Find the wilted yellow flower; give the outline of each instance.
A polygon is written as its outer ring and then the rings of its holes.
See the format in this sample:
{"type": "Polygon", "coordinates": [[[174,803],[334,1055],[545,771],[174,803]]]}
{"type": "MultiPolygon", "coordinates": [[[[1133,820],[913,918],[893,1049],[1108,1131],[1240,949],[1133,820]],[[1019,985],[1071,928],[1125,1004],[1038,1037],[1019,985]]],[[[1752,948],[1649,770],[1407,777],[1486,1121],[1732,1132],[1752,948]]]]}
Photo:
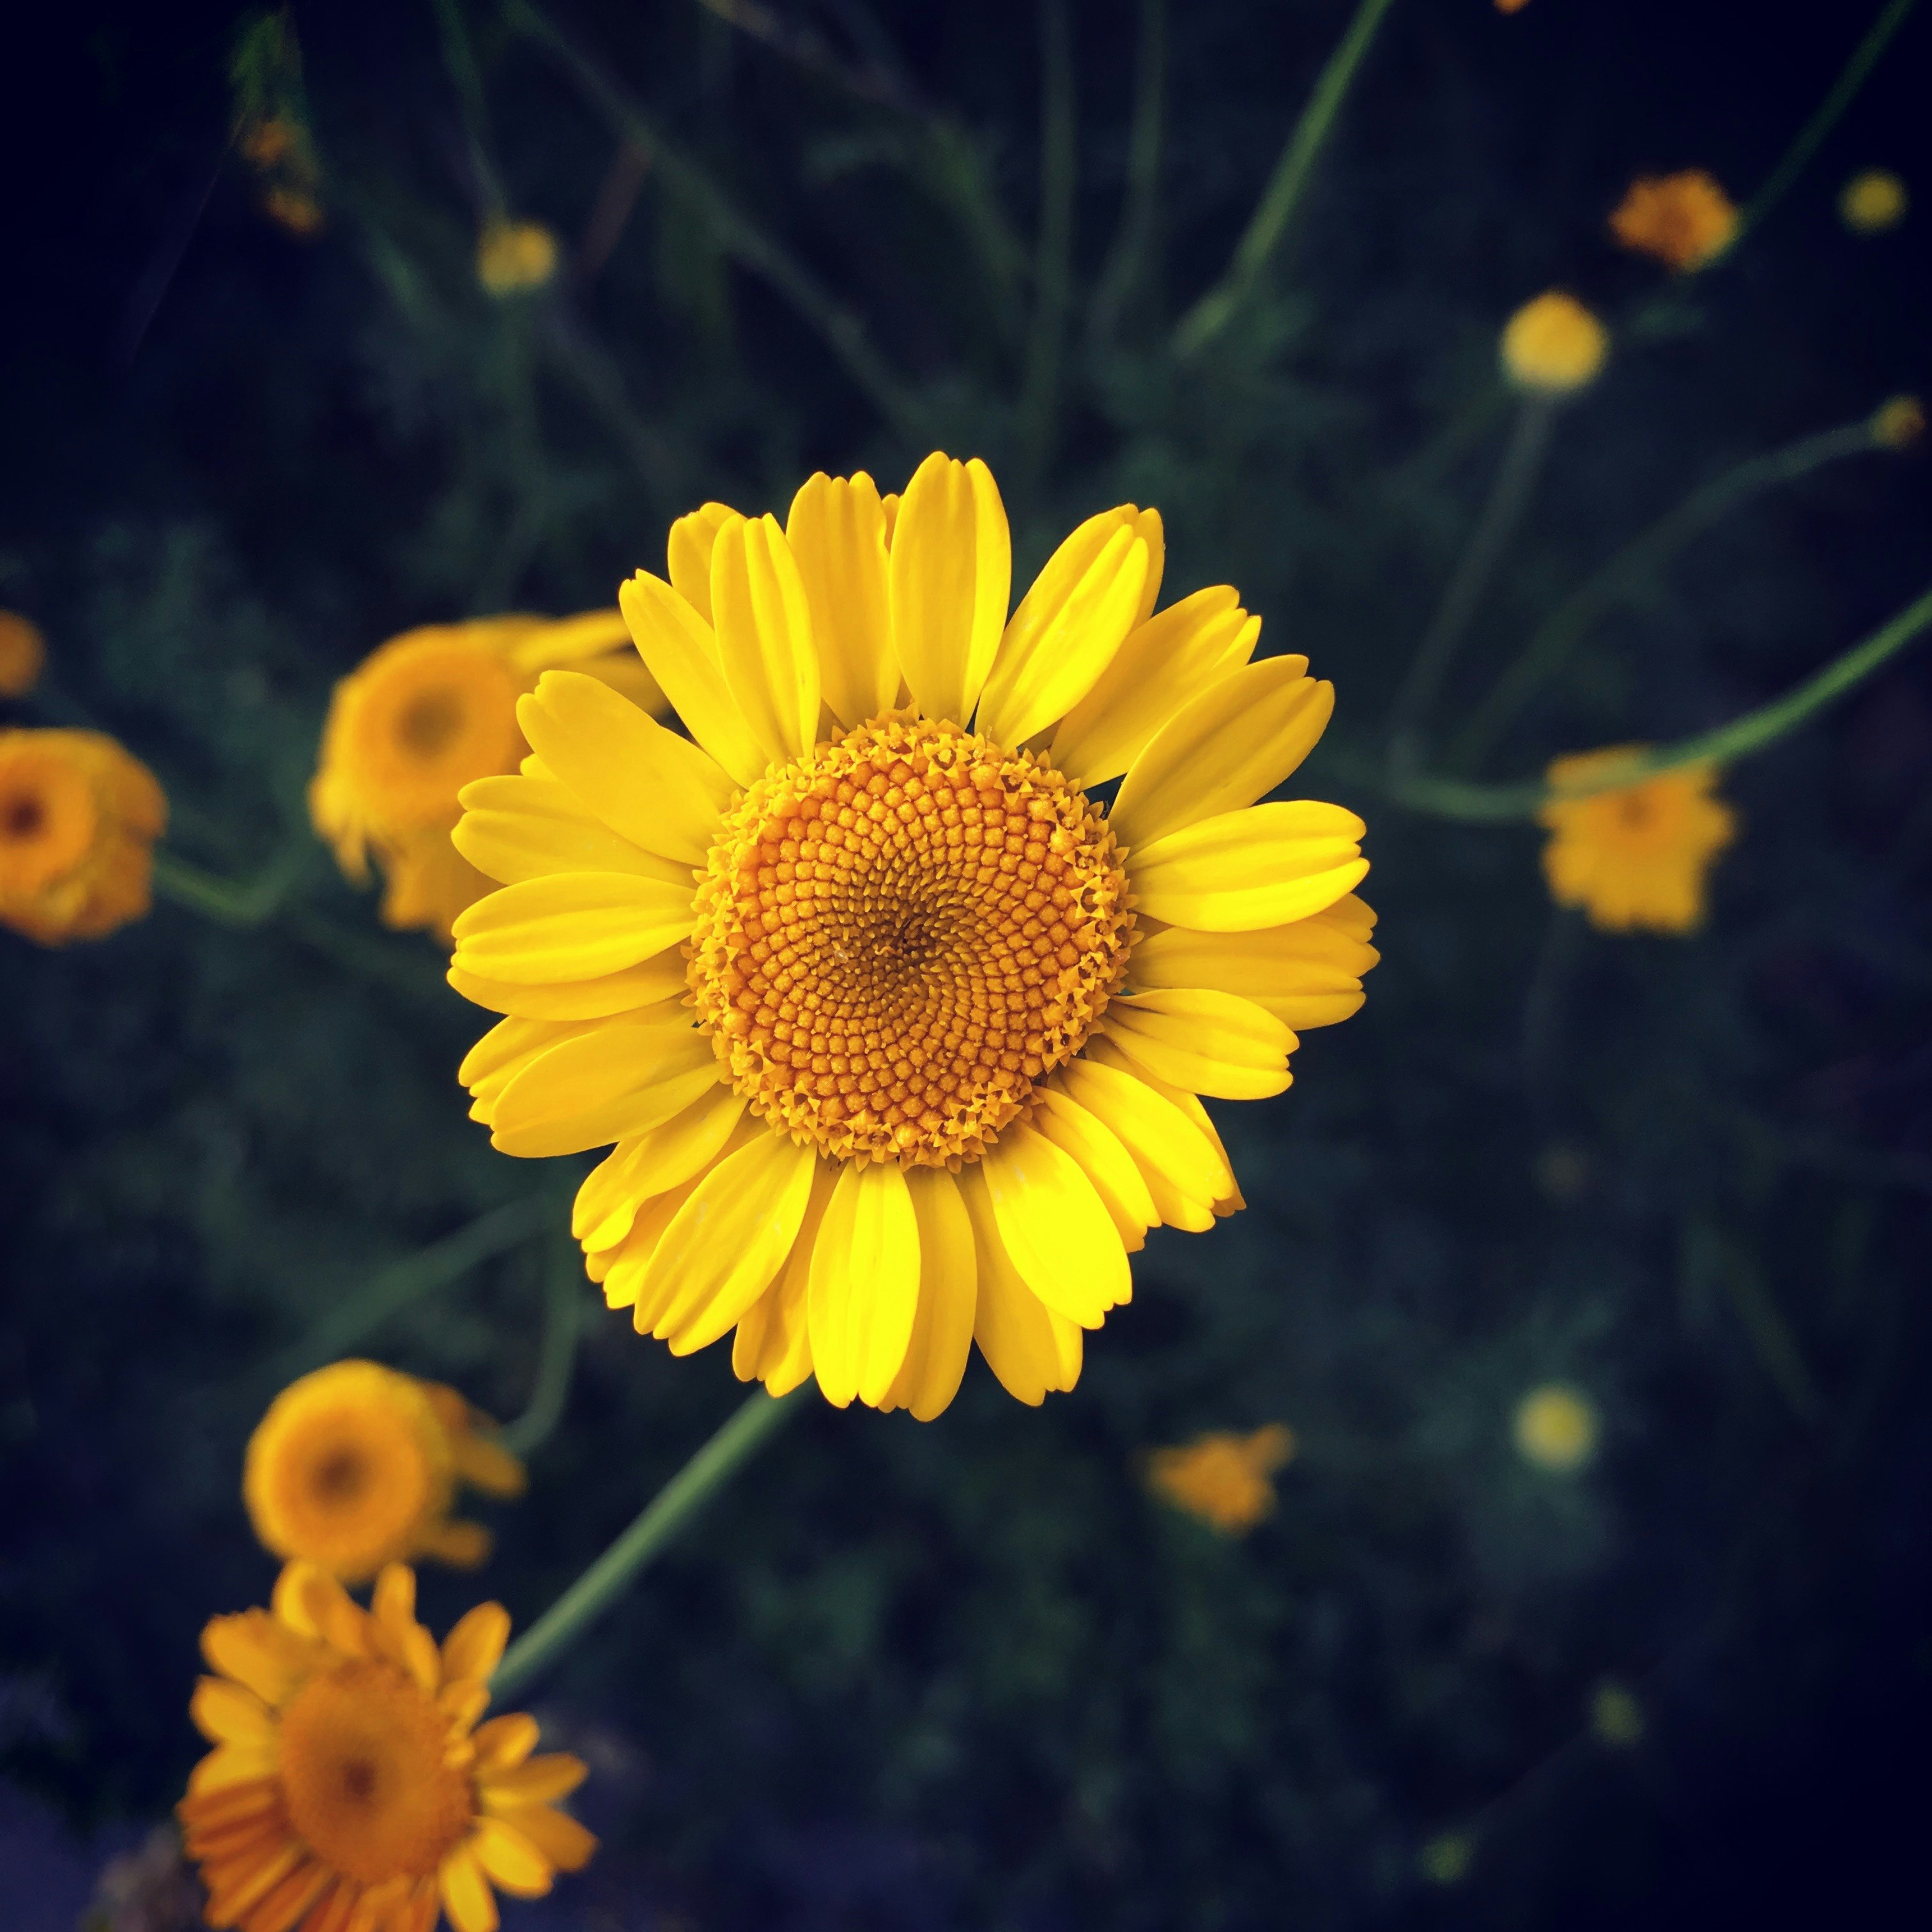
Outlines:
{"type": "Polygon", "coordinates": [[[489,293],[500,297],[539,288],[550,281],[556,272],[559,250],[555,235],[547,226],[533,220],[496,219],[487,224],[478,239],[476,266],[479,281],[489,293]]]}
{"type": "MultiPolygon", "coordinates": [[[[1736,837],[1735,813],[1711,795],[1718,776],[1711,767],[1670,771],[1625,787],[1546,804],[1538,817],[1552,833],[1542,856],[1551,896],[1561,905],[1582,907],[1592,925],[1604,931],[1690,932],[1700,924],[1706,910],[1706,881],[1713,859],[1736,837]]],[[[1548,768],[1547,781],[1552,787],[1604,774],[1646,748],[1630,744],[1556,759],[1548,768]]]]}
{"type": "Polygon", "coordinates": [[[1642,1709],[1635,1696],[1624,1686],[1607,1680],[1596,1688],[1591,1704],[1591,1729],[1600,1742],[1616,1748],[1630,1748],[1641,1742],[1646,1728],[1642,1709]]]}
{"type": "Polygon", "coordinates": [[[46,652],[44,638],[38,627],[20,614],[0,609],[0,697],[12,698],[24,695],[34,688],[44,667],[46,652]]]}
{"type": "Polygon", "coordinates": [[[1148,1460],[1148,1484],[1163,1498],[1226,1534],[1242,1534],[1274,1512],[1276,1497],[1271,1476],[1292,1459],[1296,1445],[1293,1432],[1283,1424],[1267,1425],[1246,1436],[1224,1432],[1206,1432],[1187,1444],[1156,1450],[1148,1460]]]}
{"type": "Polygon", "coordinates": [[[1553,397],[1572,392],[1590,383],[1599,373],[1608,354],[1608,332],[1594,313],[1565,291],[1552,290],[1527,302],[1510,318],[1500,340],[1501,360],[1506,374],[1520,388],[1553,397]]]}
{"type": "Polygon", "coordinates": [[[520,1494],[525,1480],[521,1465],[494,1440],[494,1425],[451,1388],[423,1382],[364,1360],[340,1361],[301,1378],[278,1395],[250,1439],[244,1463],[243,1496],[258,1538],[275,1556],[314,1562],[346,1583],[363,1582],[388,1562],[428,1556],[465,1568],[479,1563],[488,1553],[490,1535],[479,1524],[452,1520],[449,1514],[459,1481],[500,1497],[520,1494]]]}
{"type": "Polygon", "coordinates": [[[1886,170],[1869,169],[1854,176],[1841,190],[1838,206],[1841,219],[1847,227],[1860,234],[1875,233],[1889,230],[1903,220],[1909,208],[1910,198],[1905,185],[1898,176],[1886,170]]]}
{"type": "Polygon", "coordinates": [[[1514,1414],[1514,1432],[1517,1448],[1526,1459],[1545,1469],[1560,1472],[1572,1472],[1588,1461],[1594,1454],[1600,1428],[1596,1410],[1586,1396],[1569,1386],[1552,1384],[1536,1388],[1524,1397],[1514,1414]]]}
{"type": "Polygon", "coordinates": [[[146,914],[151,905],[152,846],[166,826],[166,800],[149,770],[111,737],[86,730],[0,730],[0,922],[46,945],[101,936],[146,914]]]}
{"type": "Polygon", "coordinates": [[[382,645],[335,688],[309,796],[311,819],[352,880],[366,882],[372,856],[386,877],[382,918],[393,928],[430,929],[446,940],[456,915],[491,887],[451,844],[462,788],[477,778],[514,772],[529,751],[517,719],[517,701],[550,666],[572,664],[655,713],[666,710],[664,697],[631,645],[622,616],[613,610],[556,620],[520,614],[411,630],[382,645]]]}
{"type": "Polygon", "coordinates": [[[1086,1330],[1131,1294],[1129,1256],[1158,1223],[1202,1231],[1241,1204],[1231,1166],[1200,1098],[1258,1099],[1286,1088],[1293,1032],[1352,1012],[1370,964],[1359,818],[1308,801],[1258,805],[1318,740],[1334,700],[1298,656],[1250,662],[1259,627],[1223,586],[1154,613],[1165,548],[1157,513],[1125,505],[1088,520],[1058,550],[1010,620],[1010,531],[991,473],[935,452],[919,466],[891,526],[870,477],[810,478],[782,526],[710,504],[672,526],[668,580],[640,572],[620,595],[640,650],[693,735],[676,736],[592,680],[552,672],[518,711],[540,766],[469,787],[456,844],[504,886],[458,919],[451,983],[504,1018],[459,1070],[499,1150],[536,1157],[617,1144],[579,1191],[574,1227],[609,1302],[682,1355],[735,1333],[734,1370],[780,1393],[815,1375],[826,1398],[934,1416],[952,1400],[975,1340],[1008,1391],[1030,1404],[1075,1384],[1086,1330]],[[1110,808],[1089,793],[1120,778],[1110,808]]]}
{"type": "Polygon", "coordinates": [[[414,1574],[400,1563],[383,1569],[366,1612],[322,1570],[291,1562],[278,1579],[271,1608],[212,1618],[201,1644],[214,1676],[202,1678],[189,1707],[196,1726],[215,1748],[196,1766],[176,1814],[208,1894],[207,1924],[256,1932],[431,1932],[444,1912],[458,1932],[496,1932],[499,1921],[492,1886],[521,1898],[547,1894],[556,1871],[580,1869],[596,1848],[596,1838],[556,1806],[586,1774],[581,1761],[565,1753],[532,1756],[539,1729],[527,1714],[503,1714],[478,1726],[511,1624],[500,1604],[482,1604],[459,1620],[440,1648],[416,1618],[414,1574]]]}
{"type": "Polygon", "coordinates": [[[1884,447],[1902,450],[1916,442],[1924,432],[1926,421],[1924,406],[1916,395],[1901,394],[1888,399],[1874,413],[1870,425],[1874,440],[1884,447]]]}
{"type": "Polygon", "coordinates": [[[1624,248],[1652,256],[1678,272],[1692,272],[1708,264],[1729,247],[1737,231],[1738,211],[1719,183],[1704,170],[1690,170],[1664,176],[1642,177],[1634,182],[1609,220],[1612,234],[1624,248]]]}

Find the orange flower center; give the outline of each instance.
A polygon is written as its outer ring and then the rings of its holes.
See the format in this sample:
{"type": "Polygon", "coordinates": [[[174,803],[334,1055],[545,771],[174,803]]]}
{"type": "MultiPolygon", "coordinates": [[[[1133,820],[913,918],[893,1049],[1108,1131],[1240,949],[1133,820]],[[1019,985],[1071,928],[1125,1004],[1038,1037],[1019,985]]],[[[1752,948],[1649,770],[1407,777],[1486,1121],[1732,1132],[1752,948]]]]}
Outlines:
{"type": "Polygon", "coordinates": [[[357,1661],[341,1666],[307,1684],[284,1712],[280,1726],[280,1776],[290,1822],[322,1862],[365,1886],[398,1877],[429,1876],[470,1828],[475,1808],[467,1778],[446,1761],[451,1740],[449,1721],[408,1676],[386,1663],[357,1661]]]}
{"type": "Polygon", "coordinates": [[[700,1017],[737,1090],[770,1121],[829,1154],[952,1166],[970,1159],[1028,1104],[1035,1082],[1077,1053],[1124,974],[1132,923],[1111,832],[1086,796],[1036,755],[1015,755],[952,723],[889,713],[818,748],[753,786],[724,824],[700,888],[689,978],[700,1017]]]}
{"type": "Polygon", "coordinates": [[[91,850],[100,829],[100,814],[88,779],[68,759],[38,748],[22,748],[0,760],[0,890],[35,891],[71,871],[91,850]]]}

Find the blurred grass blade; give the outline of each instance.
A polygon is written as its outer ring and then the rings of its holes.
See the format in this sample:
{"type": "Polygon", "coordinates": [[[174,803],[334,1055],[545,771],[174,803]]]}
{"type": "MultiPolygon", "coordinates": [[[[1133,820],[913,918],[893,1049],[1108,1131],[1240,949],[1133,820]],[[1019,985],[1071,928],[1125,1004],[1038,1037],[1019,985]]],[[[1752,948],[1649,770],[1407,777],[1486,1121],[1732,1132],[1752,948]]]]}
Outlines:
{"type": "Polygon", "coordinates": [[[1052,441],[1070,290],[1077,166],[1072,51],[1066,0],[1044,0],[1041,9],[1042,83],[1040,205],[1034,278],[1034,301],[1021,404],[1024,443],[1036,479],[1046,463],[1052,441]]]}
{"type": "Polygon", "coordinates": [[[532,1395],[524,1412],[501,1431],[501,1444],[513,1455],[525,1459],[548,1438],[562,1417],[568,1394],[581,1329],[582,1292],[585,1279],[578,1248],[566,1226],[552,1243],[544,1265],[544,1323],[532,1395]]]}
{"type": "Polygon", "coordinates": [[[245,929],[257,926],[273,916],[280,908],[308,856],[305,844],[289,847],[249,880],[238,883],[220,878],[162,850],[152,854],[152,883],[156,895],[230,928],[245,929]]]}
{"type": "Polygon", "coordinates": [[[458,100],[472,167],[490,217],[501,220],[509,212],[502,179],[491,159],[487,100],[459,0],[430,0],[438,22],[443,60],[458,100]]]}
{"type": "Polygon", "coordinates": [[[1166,0],[1142,0],[1136,95],[1127,159],[1126,190],[1117,232],[1099,276],[1089,319],[1090,335],[1102,344],[1113,340],[1144,296],[1152,275],[1159,221],[1160,185],[1165,110],[1166,53],[1166,0]]]}
{"type": "Polygon", "coordinates": [[[1824,1408],[1818,1388],[1790,1328],[1771,1298],[1751,1258],[1719,1228],[1707,1220],[1696,1218],[1686,1228],[1681,1264],[1688,1281],[1714,1279],[1721,1283],[1767,1375],[1799,1421],[1810,1426],[1820,1420],[1824,1408]]]}

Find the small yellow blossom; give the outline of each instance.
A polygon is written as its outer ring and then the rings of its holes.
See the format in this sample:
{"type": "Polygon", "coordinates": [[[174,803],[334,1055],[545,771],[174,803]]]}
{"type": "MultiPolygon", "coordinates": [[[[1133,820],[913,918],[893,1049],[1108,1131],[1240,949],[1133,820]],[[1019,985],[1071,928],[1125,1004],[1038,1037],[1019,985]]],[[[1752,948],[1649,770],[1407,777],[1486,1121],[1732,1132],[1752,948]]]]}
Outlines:
{"type": "Polygon", "coordinates": [[[597,1847],[595,1838],[555,1804],[582,1782],[586,1768],[566,1753],[532,1756],[539,1727],[526,1714],[506,1714],[478,1726],[511,1626],[500,1604],[478,1604],[458,1622],[440,1647],[415,1617],[416,1576],[400,1563],[384,1568],[365,1612],[323,1570],[297,1561],[282,1570],[268,1609],[213,1618],[202,1631],[202,1652],[215,1674],[200,1678],[189,1708],[195,1724],[214,1748],[196,1766],[177,1811],[188,1851],[207,1888],[208,1925],[269,1932],[431,1932],[445,1912],[456,1932],[496,1932],[500,1922],[493,1888],[520,1897],[544,1896],[557,1872],[580,1869],[597,1847]]]}
{"type": "Polygon", "coordinates": [[[0,609],[0,697],[14,698],[28,694],[36,684],[44,667],[46,656],[44,638],[38,627],[20,614],[0,609]]]}
{"type": "Polygon", "coordinates": [[[1569,394],[1589,384],[1601,370],[1607,354],[1610,338],[1603,324],[1592,312],[1568,292],[1552,289],[1527,302],[1510,317],[1502,333],[1500,344],[1501,360],[1506,374],[1521,389],[1549,397],[1569,394]]]}
{"type": "Polygon", "coordinates": [[[146,914],[151,904],[152,846],[166,826],[166,800],[151,772],[111,737],[86,730],[0,730],[0,922],[46,945],[98,937],[146,914]]]}
{"type": "Polygon", "coordinates": [[[476,268],[481,285],[493,296],[502,297],[538,288],[550,282],[556,271],[559,250],[556,236],[546,226],[532,220],[512,220],[498,218],[487,224],[478,242],[476,268]]]}
{"type": "Polygon", "coordinates": [[[1840,215],[1846,227],[1859,234],[1877,233],[1893,228],[1903,220],[1910,206],[1908,190],[1898,176],[1886,170],[1868,169],[1852,177],[1841,190],[1838,204],[1840,215]]]}
{"type": "Polygon", "coordinates": [[[425,1556],[470,1568],[487,1556],[490,1538],[480,1525],[451,1519],[450,1511],[459,1481],[498,1497],[520,1494],[525,1482],[522,1466],[494,1440],[494,1426],[454,1391],[362,1360],[340,1361],[299,1378],[277,1396],[250,1438],[245,1456],[243,1496],[258,1538],[276,1556],[314,1563],[345,1582],[363,1582],[387,1562],[425,1556]]]}
{"type": "Polygon", "coordinates": [[[310,194],[298,189],[275,186],[266,190],[260,198],[261,208],[279,226],[299,238],[307,239],[320,231],[326,219],[321,205],[310,194]]]}
{"type": "Polygon", "coordinates": [[[300,143],[297,131],[289,121],[276,116],[256,122],[243,130],[237,142],[244,160],[261,171],[272,170],[297,153],[300,143]]]}
{"type": "Polygon", "coordinates": [[[1927,419],[1922,400],[1913,394],[1902,394],[1889,398],[1874,413],[1869,424],[1874,440],[1882,446],[1897,450],[1905,449],[1916,442],[1924,433],[1927,419]]]}
{"type": "Polygon", "coordinates": [[[1514,1434],[1518,1449],[1526,1460],[1548,1471],[1567,1473],[1584,1466],[1594,1454],[1600,1425],[1595,1408],[1581,1392],[1565,1385],[1552,1384],[1533,1388],[1519,1405],[1514,1419],[1514,1434]]]}
{"type": "MultiPolygon", "coordinates": [[[[1542,855],[1546,879],[1556,904],[1583,908],[1592,924],[1602,931],[1684,933],[1694,929],[1705,916],[1706,877],[1714,859],[1736,836],[1735,813],[1711,795],[1718,774],[1708,766],[1670,771],[1622,788],[1549,802],[1538,816],[1552,834],[1542,855]]],[[[1597,776],[1646,748],[1633,744],[1559,758],[1549,766],[1547,780],[1553,788],[1597,776]]]]}
{"type": "Polygon", "coordinates": [[[1148,1481],[1163,1499],[1228,1535],[1244,1534],[1273,1513],[1276,1502],[1272,1475],[1291,1460],[1297,1448],[1293,1432],[1282,1424],[1269,1424],[1245,1436],[1227,1432],[1207,1432],[1186,1445],[1158,1450],[1149,1458],[1148,1481]]]}
{"type": "Polygon", "coordinates": [[[1616,1748],[1630,1748],[1641,1742],[1646,1728],[1642,1708],[1630,1691],[1615,1682],[1606,1681],[1597,1688],[1592,1700],[1590,1724],[1592,1732],[1600,1742],[1616,1748]]]}
{"type": "Polygon", "coordinates": [[[1634,252],[1648,254],[1678,272],[1690,272],[1707,266],[1728,248],[1737,233],[1738,212],[1719,183],[1704,170],[1690,170],[1664,176],[1646,176],[1635,180],[1609,220],[1612,234],[1622,245],[1634,252]]]}

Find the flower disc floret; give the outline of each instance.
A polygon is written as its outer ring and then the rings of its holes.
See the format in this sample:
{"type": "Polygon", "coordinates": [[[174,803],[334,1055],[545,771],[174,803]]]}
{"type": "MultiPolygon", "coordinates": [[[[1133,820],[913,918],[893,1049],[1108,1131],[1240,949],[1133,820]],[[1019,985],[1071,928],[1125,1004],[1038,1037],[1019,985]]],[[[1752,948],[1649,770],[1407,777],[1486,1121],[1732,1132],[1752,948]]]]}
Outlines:
{"type": "Polygon", "coordinates": [[[1077,1054],[1124,972],[1132,924],[1125,880],[1106,823],[1084,796],[1036,755],[1012,754],[955,723],[883,716],[753,785],[723,826],[700,886],[689,978],[699,1012],[735,1087],[766,1119],[828,1155],[958,1167],[1025,1108],[1037,1081],[1077,1054]]]}

